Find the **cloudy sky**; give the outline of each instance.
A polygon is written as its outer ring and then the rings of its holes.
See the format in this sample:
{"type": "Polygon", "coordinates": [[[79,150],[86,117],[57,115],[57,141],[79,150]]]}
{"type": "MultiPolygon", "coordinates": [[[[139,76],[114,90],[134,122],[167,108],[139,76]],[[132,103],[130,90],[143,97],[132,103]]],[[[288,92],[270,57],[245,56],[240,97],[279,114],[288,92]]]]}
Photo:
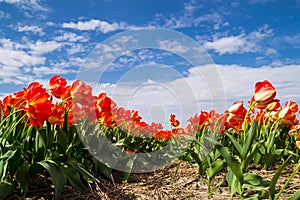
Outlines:
{"type": "Polygon", "coordinates": [[[201,1],[161,0],[146,1],[142,0],[101,0],[97,1],[87,0],[46,1],[42,0],[0,0],[0,98],[21,89],[33,81],[39,81],[47,85],[49,78],[55,74],[59,74],[71,81],[81,77],[84,71],[94,69],[95,73],[85,74],[86,82],[88,77],[100,79],[93,86],[97,92],[105,91],[116,99],[118,103],[129,108],[139,108],[146,119],[163,118],[171,112],[184,116],[202,110],[214,108],[221,110],[224,105],[228,107],[236,100],[248,101],[251,97],[255,82],[269,79],[277,89],[277,96],[283,105],[288,98],[300,103],[300,0],[255,0],[237,1],[205,0],[201,1]],[[190,55],[191,50],[198,60],[194,62],[190,55]],[[137,41],[139,45],[132,49],[130,45],[137,41]],[[170,39],[156,37],[166,34],[170,39]],[[145,46],[141,41],[153,41],[145,46]],[[149,31],[141,34],[139,30],[145,29],[149,31]],[[160,28],[161,34],[152,30],[160,28]],[[136,33],[143,36],[137,39],[136,33]],[[115,52],[115,57],[109,57],[115,52]],[[176,108],[181,105],[181,111],[176,108]],[[153,38],[159,40],[154,42],[153,38]]]}

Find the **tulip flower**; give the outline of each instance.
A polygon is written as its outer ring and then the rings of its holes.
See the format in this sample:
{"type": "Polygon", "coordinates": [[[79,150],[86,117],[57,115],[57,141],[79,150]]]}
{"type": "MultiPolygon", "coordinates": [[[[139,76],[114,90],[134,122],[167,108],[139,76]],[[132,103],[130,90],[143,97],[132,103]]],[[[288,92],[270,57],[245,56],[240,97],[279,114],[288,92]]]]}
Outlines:
{"type": "Polygon", "coordinates": [[[275,100],[268,104],[266,108],[267,111],[277,111],[281,109],[282,108],[280,104],[280,100],[276,99],[275,100]]]}
{"type": "Polygon", "coordinates": [[[155,139],[162,139],[169,140],[172,136],[172,132],[169,130],[162,130],[158,132],[153,135],[155,139]]]}
{"type": "Polygon", "coordinates": [[[300,141],[296,141],[295,144],[295,145],[299,150],[300,148],[300,141]]]}
{"type": "Polygon", "coordinates": [[[9,115],[9,111],[10,112],[7,106],[8,105],[5,105],[0,99],[0,119],[2,119],[9,115]]]}
{"type": "Polygon", "coordinates": [[[274,99],[276,95],[276,91],[274,87],[269,81],[265,80],[261,82],[257,82],[255,85],[255,90],[253,98],[255,103],[259,106],[265,107],[274,100],[274,99]]]}
{"type": "Polygon", "coordinates": [[[23,97],[24,95],[24,91],[18,91],[20,92],[16,92],[12,95],[9,95],[4,98],[3,100],[3,104],[9,109],[14,108],[18,109],[22,109],[24,106],[24,101],[23,97]]]}
{"type": "Polygon", "coordinates": [[[171,114],[169,118],[170,122],[172,126],[177,127],[181,124],[180,123],[176,118],[175,120],[176,115],[172,114],[171,114]]]}
{"type": "Polygon", "coordinates": [[[62,88],[61,99],[64,100],[70,100],[71,103],[71,86],[67,86],[67,87],[62,88]]]}
{"type": "Polygon", "coordinates": [[[296,102],[289,100],[288,100],[285,105],[287,106],[285,107],[289,107],[292,111],[296,113],[297,111],[298,113],[299,107],[298,109],[298,104],[296,102]]]}
{"type": "Polygon", "coordinates": [[[50,116],[48,120],[51,124],[55,124],[62,125],[64,121],[64,108],[57,103],[52,105],[51,110],[50,116]]]}
{"type": "Polygon", "coordinates": [[[131,120],[135,122],[140,122],[142,118],[138,113],[138,111],[134,110],[132,110],[131,113],[131,120]]]}
{"type": "Polygon", "coordinates": [[[49,86],[50,93],[57,98],[61,98],[62,94],[67,83],[67,82],[64,78],[60,78],[60,75],[55,75],[57,76],[54,76],[50,79],[49,86]]]}
{"type": "Polygon", "coordinates": [[[234,102],[232,106],[228,109],[228,112],[229,116],[236,120],[241,121],[243,121],[245,117],[247,111],[245,107],[244,109],[243,102],[234,102]]]}
{"type": "Polygon", "coordinates": [[[50,96],[44,87],[43,89],[41,84],[37,82],[34,82],[29,85],[27,89],[24,89],[24,95],[23,97],[25,102],[24,109],[26,115],[26,119],[29,119],[30,122],[33,126],[42,127],[44,122],[45,121],[49,118],[51,110],[52,104],[52,102],[48,99],[50,96]]]}
{"type": "Polygon", "coordinates": [[[77,80],[72,84],[70,93],[73,100],[80,103],[84,103],[89,100],[92,95],[92,90],[91,86],[87,85],[83,82],[81,80],[77,80]]]}
{"type": "Polygon", "coordinates": [[[296,124],[297,122],[296,114],[295,113],[289,106],[285,106],[285,107],[276,112],[273,116],[274,119],[279,120],[283,123],[288,126],[292,126],[296,124]]]}

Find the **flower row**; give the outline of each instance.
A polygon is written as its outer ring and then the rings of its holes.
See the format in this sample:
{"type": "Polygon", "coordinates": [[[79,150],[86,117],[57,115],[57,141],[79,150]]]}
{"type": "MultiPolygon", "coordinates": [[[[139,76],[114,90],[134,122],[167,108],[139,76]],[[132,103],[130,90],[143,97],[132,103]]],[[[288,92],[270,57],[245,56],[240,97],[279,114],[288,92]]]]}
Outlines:
{"type": "MultiPolygon", "coordinates": [[[[41,128],[46,120],[53,124],[63,125],[67,115],[67,121],[69,126],[87,117],[89,121],[99,123],[106,127],[119,127],[125,130],[129,133],[139,136],[144,135],[157,138],[170,139],[174,134],[183,133],[192,133],[199,130],[210,128],[221,133],[231,129],[238,133],[243,131],[243,127],[254,119],[263,125],[274,122],[290,127],[290,135],[295,135],[300,140],[300,123],[296,116],[299,110],[297,103],[290,100],[286,102],[284,106],[280,105],[280,100],[276,99],[276,91],[273,85],[268,81],[257,82],[255,85],[254,95],[249,102],[249,109],[245,108],[243,102],[237,101],[227,110],[220,114],[213,110],[209,112],[202,111],[189,119],[189,123],[184,129],[180,128],[180,124],[175,115],[170,115],[171,130],[164,130],[162,124],[153,122],[150,124],[144,122],[136,110],[127,110],[122,107],[118,107],[116,103],[104,93],[100,93],[97,97],[92,95],[92,88],[79,80],[74,81],[71,85],[67,85],[67,80],[57,75],[51,78],[49,84],[49,94],[45,88],[38,82],[31,83],[28,87],[23,90],[7,96],[0,102],[1,114],[2,119],[8,116],[14,110],[18,111],[24,118],[27,126],[33,125],[41,128]],[[53,97],[58,99],[61,101],[54,101],[53,97]]],[[[300,141],[295,144],[300,148],[300,141]]]]}

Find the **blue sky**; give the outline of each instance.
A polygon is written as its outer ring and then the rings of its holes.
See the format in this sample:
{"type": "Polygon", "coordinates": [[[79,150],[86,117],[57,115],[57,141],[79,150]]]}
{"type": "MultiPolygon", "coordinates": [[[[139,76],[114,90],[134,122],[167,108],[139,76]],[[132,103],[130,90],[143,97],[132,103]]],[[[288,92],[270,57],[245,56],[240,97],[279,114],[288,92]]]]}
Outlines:
{"type": "MultiPolygon", "coordinates": [[[[156,0],[151,1],[139,0],[103,0],[99,1],[85,0],[48,1],[42,0],[0,0],[0,97],[21,89],[31,81],[39,81],[46,84],[50,77],[58,73],[69,80],[75,80],[79,71],[98,44],[120,33],[141,28],[163,28],[177,31],[191,38],[204,48],[211,57],[220,75],[225,95],[225,100],[228,107],[233,101],[240,100],[247,101],[252,95],[255,82],[267,79],[273,83],[278,91],[278,96],[283,102],[291,98],[300,103],[300,72],[300,0],[259,0],[237,1],[206,0],[202,1],[156,0]]],[[[195,87],[196,99],[200,105],[198,109],[211,109],[211,94],[206,85],[194,80],[192,75],[194,70],[206,66],[192,66],[177,55],[158,49],[145,49],[132,52],[126,52],[112,63],[111,70],[107,70],[98,86],[99,90],[109,92],[117,87],[124,74],[137,66],[151,64],[152,67],[156,64],[166,65],[175,70],[183,77],[185,82],[195,87]]],[[[150,87],[145,89],[136,99],[147,102],[161,102],[152,93],[155,89],[150,87]]],[[[170,82],[168,86],[176,84],[181,85],[178,77],[174,76],[172,80],[162,76],[158,76],[170,82]]],[[[159,110],[157,104],[151,103],[152,107],[159,110]]],[[[154,81],[145,78],[145,82],[154,81]]],[[[161,100],[168,98],[162,95],[161,100]]],[[[134,105],[142,109],[142,105],[134,105]]],[[[164,74],[162,67],[160,74],[164,74]]]]}

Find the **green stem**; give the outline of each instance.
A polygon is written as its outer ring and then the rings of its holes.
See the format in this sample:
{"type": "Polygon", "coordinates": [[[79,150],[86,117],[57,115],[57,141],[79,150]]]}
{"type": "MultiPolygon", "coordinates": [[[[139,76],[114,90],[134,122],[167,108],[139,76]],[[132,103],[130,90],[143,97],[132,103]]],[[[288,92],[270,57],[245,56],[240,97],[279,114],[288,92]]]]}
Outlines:
{"type": "Polygon", "coordinates": [[[274,200],[280,199],[279,198],[280,196],[285,189],[293,178],[300,168],[300,161],[297,166],[295,168],[290,176],[285,183],[281,188],[281,189],[277,195],[276,195],[274,200]]]}
{"type": "Polygon", "coordinates": [[[273,145],[275,140],[274,139],[276,135],[276,134],[275,130],[278,128],[278,124],[280,120],[281,119],[277,119],[272,125],[269,131],[267,142],[267,153],[269,153],[271,149],[271,148],[273,145]],[[276,128],[274,127],[277,126],[276,128]],[[273,130],[274,128],[274,131],[271,130],[273,130]]]}
{"type": "Polygon", "coordinates": [[[1,128],[3,125],[6,121],[8,119],[13,115],[16,113],[20,112],[22,109],[18,110],[16,110],[12,112],[6,117],[5,116],[4,120],[1,121],[0,126],[1,128]]]}
{"type": "Polygon", "coordinates": [[[174,184],[175,180],[176,175],[177,176],[179,168],[181,164],[182,160],[181,159],[178,165],[177,164],[176,170],[173,176],[172,181],[174,184]]]}
{"type": "Polygon", "coordinates": [[[248,130],[246,130],[246,127],[248,123],[248,120],[250,112],[254,106],[255,104],[255,102],[251,104],[248,109],[245,115],[244,120],[242,127],[244,132],[243,131],[244,143],[246,140],[246,134],[248,130]]]}

